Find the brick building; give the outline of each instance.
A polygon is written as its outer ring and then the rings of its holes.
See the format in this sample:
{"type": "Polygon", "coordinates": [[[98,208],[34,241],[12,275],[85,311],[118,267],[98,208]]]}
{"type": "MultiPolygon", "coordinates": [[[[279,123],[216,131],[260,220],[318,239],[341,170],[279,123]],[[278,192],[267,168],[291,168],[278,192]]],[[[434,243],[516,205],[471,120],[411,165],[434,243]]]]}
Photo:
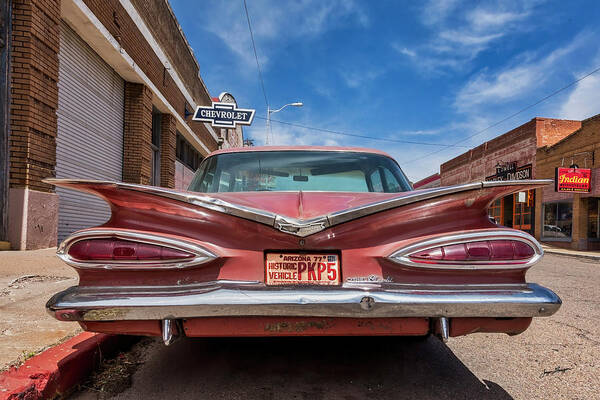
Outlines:
{"type": "MultiPolygon", "coordinates": [[[[536,151],[538,147],[552,145],[581,127],[581,121],[564,120],[545,118],[536,118],[508,132],[482,144],[442,164],[440,168],[441,186],[454,185],[478,181],[495,180],[538,179],[536,163],[536,151]]],[[[495,202],[490,209],[490,214],[499,224],[533,233],[536,225],[535,191],[530,191],[507,196],[495,202]]]]}
{"type": "Polygon", "coordinates": [[[573,165],[591,169],[591,180],[590,191],[581,193],[557,192],[554,185],[536,190],[536,198],[535,207],[540,223],[535,228],[535,236],[540,240],[557,246],[581,250],[600,250],[600,233],[599,229],[600,219],[600,163],[598,159],[600,147],[600,114],[582,121],[581,128],[555,143],[538,148],[536,155],[536,178],[555,179],[556,167],[569,167],[573,165]]]}
{"type": "Polygon", "coordinates": [[[217,131],[207,124],[191,121],[191,114],[197,105],[210,105],[212,98],[199,73],[200,67],[180,28],[167,0],[124,0],[111,2],[99,0],[5,0],[1,6],[0,71],[0,101],[5,108],[0,110],[0,196],[1,211],[0,241],[10,241],[12,249],[34,249],[54,246],[68,234],[84,227],[103,223],[111,215],[108,207],[100,199],[52,187],[42,181],[46,177],[100,179],[182,188],[204,156],[219,147],[242,146],[242,131],[217,131]]]}
{"type": "Polygon", "coordinates": [[[413,184],[413,188],[416,189],[422,189],[440,187],[441,185],[441,177],[439,173],[435,173],[414,183],[413,184]]]}

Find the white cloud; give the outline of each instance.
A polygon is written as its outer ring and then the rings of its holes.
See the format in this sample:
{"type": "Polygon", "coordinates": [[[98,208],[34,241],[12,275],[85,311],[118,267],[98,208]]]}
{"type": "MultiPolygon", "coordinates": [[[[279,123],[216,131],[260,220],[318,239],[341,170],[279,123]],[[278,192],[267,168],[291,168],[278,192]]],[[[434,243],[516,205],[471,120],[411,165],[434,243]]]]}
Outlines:
{"type": "Polygon", "coordinates": [[[463,70],[468,69],[479,54],[495,45],[502,38],[531,28],[532,24],[520,24],[531,16],[534,7],[540,2],[536,0],[510,1],[489,0],[480,2],[474,9],[465,11],[465,7],[459,7],[459,2],[455,0],[429,0],[422,8],[421,22],[429,32],[429,38],[411,49],[392,43],[392,47],[399,53],[409,58],[422,73],[438,73],[450,70],[463,70]]]}
{"type": "Polygon", "coordinates": [[[416,57],[417,55],[416,51],[408,48],[397,43],[393,43],[392,46],[397,52],[406,56],[412,58],[416,57]]]}
{"type": "Polygon", "coordinates": [[[578,83],[574,91],[569,96],[567,100],[562,106],[560,112],[561,118],[578,120],[585,119],[600,113],[600,77],[596,76],[590,76],[590,77],[578,83]]]}
{"type": "Polygon", "coordinates": [[[496,12],[480,8],[476,8],[476,9],[467,14],[466,18],[474,29],[479,30],[486,30],[492,27],[502,26],[513,22],[520,21],[526,18],[530,15],[530,11],[520,12],[496,12]]]}
{"type": "MultiPolygon", "coordinates": [[[[570,93],[565,101],[560,106],[559,114],[560,118],[579,120],[585,119],[600,113],[600,71],[585,78],[577,83],[575,87],[570,93]]],[[[600,56],[598,56],[590,69],[600,64],[600,56]]],[[[583,71],[573,78],[584,76],[587,71],[583,71]]]]}
{"type": "Polygon", "coordinates": [[[422,22],[427,25],[431,25],[439,23],[445,19],[455,8],[458,4],[458,0],[428,0],[425,4],[422,10],[422,22]]]}
{"type": "Polygon", "coordinates": [[[372,81],[378,78],[384,72],[381,70],[376,70],[372,69],[370,70],[341,70],[340,74],[343,80],[347,86],[354,89],[362,87],[368,82],[372,81]]]}
{"type": "Polygon", "coordinates": [[[396,137],[405,135],[412,136],[430,136],[439,134],[443,132],[445,128],[438,128],[436,129],[427,129],[419,130],[407,131],[403,131],[397,132],[396,137]]]}
{"type": "Polygon", "coordinates": [[[469,109],[475,105],[496,103],[508,100],[522,94],[535,83],[543,81],[543,76],[540,76],[540,67],[534,64],[516,67],[505,70],[491,76],[484,74],[479,75],[470,81],[461,89],[456,98],[455,105],[460,110],[469,109]]]}
{"type": "MultiPolygon", "coordinates": [[[[439,33],[439,38],[451,43],[454,43],[458,45],[467,47],[472,46],[479,46],[486,45],[490,42],[494,40],[498,39],[504,35],[504,33],[498,33],[486,35],[482,35],[473,33],[469,31],[446,30],[439,33]]],[[[438,46],[437,49],[452,50],[452,47],[449,46],[445,47],[438,46]]]]}
{"type": "Polygon", "coordinates": [[[515,57],[523,61],[519,64],[508,67],[492,73],[482,72],[467,82],[458,93],[455,100],[455,106],[462,111],[469,110],[478,105],[493,105],[521,97],[530,96],[532,90],[541,86],[556,72],[558,64],[588,41],[588,35],[579,35],[566,46],[556,49],[546,56],[535,58],[528,54],[515,57]]]}
{"type": "MultiPolygon", "coordinates": [[[[269,55],[273,48],[285,45],[289,39],[301,37],[315,37],[342,24],[351,22],[366,27],[369,23],[368,16],[355,0],[339,0],[324,2],[316,0],[293,1],[284,5],[279,2],[275,4],[267,0],[256,0],[248,3],[250,17],[259,57],[262,67],[269,63],[269,55]]],[[[208,30],[222,40],[231,51],[238,55],[244,64],[252,66],[255,62],[249,31],[243,5],[237,1],[224,1],[215,3],[216,9],[202,21],[202,28],[208,30]]]]}

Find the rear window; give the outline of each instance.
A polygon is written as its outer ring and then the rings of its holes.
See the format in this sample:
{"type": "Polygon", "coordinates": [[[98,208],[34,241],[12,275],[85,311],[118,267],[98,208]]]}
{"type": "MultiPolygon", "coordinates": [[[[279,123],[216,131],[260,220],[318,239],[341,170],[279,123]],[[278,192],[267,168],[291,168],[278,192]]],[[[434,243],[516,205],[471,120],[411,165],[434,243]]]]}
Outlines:
{"type": "Polygon", "coordinates": [[[206,193],[223,192],[279,191],[324,191],[347,192],[383,192],[387,193],[407,191],[411,189],[407,179],[395,161],[383,155],[355,152],[315,151],[270,151],[266,152],[247,152],[219,154],[205,159],[196,173],[187,190],[206,193]]]}

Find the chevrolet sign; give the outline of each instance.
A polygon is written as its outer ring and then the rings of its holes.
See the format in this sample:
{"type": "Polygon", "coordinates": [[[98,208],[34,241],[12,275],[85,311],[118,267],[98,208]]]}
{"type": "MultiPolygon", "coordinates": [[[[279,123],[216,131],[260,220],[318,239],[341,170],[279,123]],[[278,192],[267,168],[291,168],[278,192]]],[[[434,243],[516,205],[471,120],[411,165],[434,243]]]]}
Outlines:
{"type": "Polygon", "coordinates": [[[211,107],[198,106],[194,114],[193,121],[210,122],[213,127],[230,128],[236,128],[237,125],[251,125],[255,112],[253,109],[238,109],[234,103],[213,102],[211,107]]]}

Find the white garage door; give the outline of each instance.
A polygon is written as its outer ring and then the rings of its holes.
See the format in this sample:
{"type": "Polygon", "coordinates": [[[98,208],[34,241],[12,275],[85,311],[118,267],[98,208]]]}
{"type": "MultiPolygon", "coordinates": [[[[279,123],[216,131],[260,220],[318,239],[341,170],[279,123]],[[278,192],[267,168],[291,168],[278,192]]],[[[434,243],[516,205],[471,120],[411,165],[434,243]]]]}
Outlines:
{"type": "MultiPolygon", "coordinates": [[[[57,154],[56,178],[77,178],[122,181],[124,80],[107,64],[67,25],[63,21],[61,29],[59,60],[59,83],[57,154]]],[[[60,242],[72,232],[83,228],[103,224],[110,216],[110,210],[105,202],[95,197],[64,189],[56,188],[59,195],[59,218],[58,237],[60,242]]]]}

